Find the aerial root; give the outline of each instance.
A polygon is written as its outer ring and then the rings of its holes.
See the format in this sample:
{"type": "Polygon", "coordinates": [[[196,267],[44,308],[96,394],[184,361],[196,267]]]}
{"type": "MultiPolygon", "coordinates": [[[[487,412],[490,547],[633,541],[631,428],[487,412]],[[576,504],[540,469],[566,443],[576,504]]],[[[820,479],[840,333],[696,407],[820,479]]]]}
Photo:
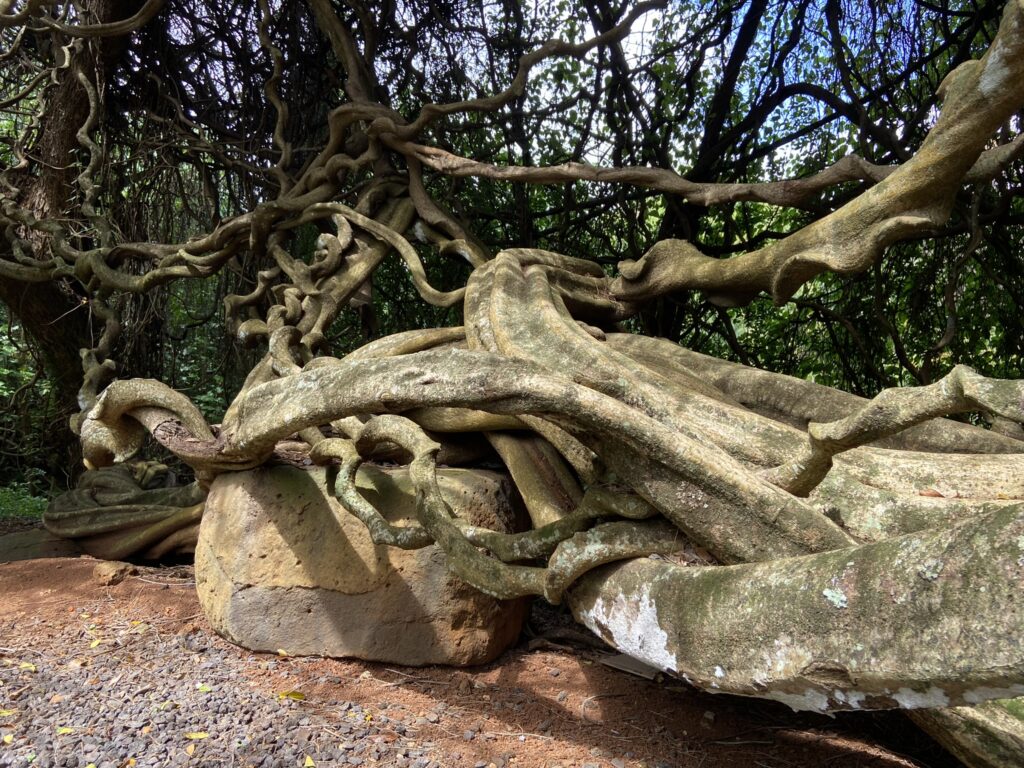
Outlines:
{"type": "Polygon", "coordinates": [[[537,529],[517,534],[506,534],[472,525],[455,517],[442,496],[436,479],[436,455],[439,448],[414,422],[401,416],[381,415],[368,421],[356,441],[337,438],[325,438],[312,447],[310,456],[318,465],[339,461],[333,492],[343,507],[365,524],[373,543],[413,550],[436,543],[444,550],[452,571],[482,591],[502,599],[539,594],[558,604],[565,590],[584,573],[608,562],[653,554],[669,554],[678,550],[685,541],[680,531],[664,519],[650,520],[658,511],[638,498],[596,487],[589,490],[576,510],[568,516],[537,529]],[[354,478],[365,457],[384,443],[400,446],[411,458],[410,473],[417,496],[418,525],[393,526],[359,492],[354,478]],[[547,567],[513,565],[509,562],[551,557],[547,567]],[[632,520],[593,524],[595,520],[617,514],[632,520]],[[486,548],[493,557],[477,549],[486,548]]]}
{"type": "Polygon", "coordinates": [[[213,441],[214,437],[201,412],[185,395],[156,380],[134,379],[114,382],[105,389],[93,407],[79,425],[84,458],[90,468],[101,467],[129,460],[141,449],[147,430],[151,431],[158,422],[172,420],[177,421],[198,440],[213,441]]]}
{"type": "Polygon", "coordinates": [[[997,380],[982,376],[966,366],[958,365],[948,375],[931,385],[912,388],[893,388],[884,390],[864,406],[845,418],[830,422],[808,424],[806,445],[799,456],[791,462],[761,473],[770,482],[797,496],[806,496],[821,483],[831,468],[834,455],[898,433],[908,428],[934,418],[976,411],[984,411],[1018,423],[1024,422],[1024,382],[1017,380],[997,380]]]}
{"type": "Polygon", "coordinates": [[[333,459],[341,460],[334,482],[334,494],[344,507],[365,525],[374,543],[409,550],[422,548],[433,543],[433,539],[422,526],[396,526],[388,522],[371,503],[360,494],[356,486],[356,474],[363,461],[353,441],[339,438],[322,439],[311,451],[310,456],[316,464],[326,464],[333,459]]]}

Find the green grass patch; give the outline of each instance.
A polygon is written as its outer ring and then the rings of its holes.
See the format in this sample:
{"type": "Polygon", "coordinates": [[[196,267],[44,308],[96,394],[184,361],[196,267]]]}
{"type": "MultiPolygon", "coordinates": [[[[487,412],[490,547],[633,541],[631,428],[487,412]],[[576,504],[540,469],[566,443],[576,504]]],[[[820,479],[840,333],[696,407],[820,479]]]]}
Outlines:
{"type": "Polygon", "coordinates": [[[28,519],[40,519],[47,506],[48,501],[45,497],[33,495],[30,488],[22,484],[15,483],[4,487],[0,487],[0,517],[28,519]]]}

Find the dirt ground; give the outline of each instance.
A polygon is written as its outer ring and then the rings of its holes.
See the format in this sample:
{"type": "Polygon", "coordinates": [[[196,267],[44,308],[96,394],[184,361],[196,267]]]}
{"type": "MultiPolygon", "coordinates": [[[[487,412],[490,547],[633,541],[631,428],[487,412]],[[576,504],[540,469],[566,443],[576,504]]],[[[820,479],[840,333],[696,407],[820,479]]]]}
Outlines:
{"type": "Polygon", "coordinates": [[[359,702],[365,719],[384,719],[378,732],[383,739],[413,738],[442,766],[475,768],[522,766],[528,768],[720,768],[824,766],[831,768],[921,766],[948,768],[960,765],[897,713],[861,714],[831,718],[794,713],[780,705],[733,697],[704,695],[672,679],[649,680],[605,666],[612,653],[587,644],[567,630],[564,618],[548,607],[535,612],[531,630],[517,646],[487,667],[464,670],[434,667],[410,668],[363,662],[250,653],[214,635],[203,618],[195,595],[190,566],[142,570],[115,586],[101,586],[92,574],[97,561],[81,558],[27,561],[0,565],[0,580],[4,633],[0,641],[0,656],[17,647],[45,657],[87,607],[96,613],[89,620],[127,628],[146,621],[177,648],[184,635],[243,659],[241,683],[274,698],[289,690],[305,696],[294,707],[325,729],[345,720],[338,701],[359,702]]]}

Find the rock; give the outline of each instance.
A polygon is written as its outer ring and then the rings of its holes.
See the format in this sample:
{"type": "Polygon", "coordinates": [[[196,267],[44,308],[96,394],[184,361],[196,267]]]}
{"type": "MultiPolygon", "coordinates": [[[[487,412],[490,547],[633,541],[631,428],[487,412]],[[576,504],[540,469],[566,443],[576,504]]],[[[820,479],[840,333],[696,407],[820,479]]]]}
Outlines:
{"type": "Polygon", "coordinates": [[[81,548],[74,542],[56,535],[43,528],[34,528],[0,536],[0,563],[43,558],[66,557],[75,557],[81,554],[81,548]]]}
{"type": "Polygon", "coordinates": [[[97,563],[93,570],[93,577],[100,585],[107,586],[111,586],[119,584],[128,576],[137,574],[138,570],[135,566],[129,563],[114,561],[104,561],[97,563]]]}
{"type": "MultiPolygon", "coordinates": [[[[212,626],[226,638],[252,650],[285,651],[289,654],[351,657],[411,665],[473,665],[491,661],[517,638],[525,615],[525,601],[495,601],[447,572],[445,555],[435,545],[411,552],[372,544],[364,525],[348,512],[327,492],[327,468],[275,466],[220,475],[211,486],[196,551],[196,581],[200,602],[212,626]]],[[[456,514],[478,525],[501,531],[515,531],[516,516],[511,500],[511,484],[505,475],[488,471],[441,469],[438,474],[442,492],[456,514]]],[[[415,502],[407,470],[364,466],[356,479],[361,492],[393,524],[415,520],[415,502]]]]}

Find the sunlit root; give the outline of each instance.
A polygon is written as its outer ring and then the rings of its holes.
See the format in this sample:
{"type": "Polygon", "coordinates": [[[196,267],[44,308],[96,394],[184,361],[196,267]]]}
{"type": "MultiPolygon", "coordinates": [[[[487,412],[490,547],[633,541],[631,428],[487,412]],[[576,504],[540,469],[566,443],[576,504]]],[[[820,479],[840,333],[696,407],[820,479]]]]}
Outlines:
{"type": "Polygon", "coordinates": [[[1024,507],[1016,506],[946,529],[895,538],[880,543],[816,555],[743,566],[688,568],[651,560],[635,560],[588,575],[568,595],[576,617],[621,650],[709,690],[776,699],[797,708],[824,711],[852,709],[947,707],[1024,694],[1024,653],[1019,642],[1024,614],[1006,607],[1017,604],[1024,577],[1024,507]]]}
{"type": "MultiPolygon", "coordinates": [[[[724,398],[804,431],[809,422],[824,422],[848,416],[867,404],[868,400],[853,394],[817,383],[701,354],[664,339],[632,334],[607,334],[607,345],[629,356],[638,363],[656,369],[666,367],[677,377],[682,375],[724,398]]],[[[908,428],[872,443],[881,447],[942,453],[1015,453],[1023,450],[1020,441],[971,425],[951,420],[935,419],[908,428]]]]}
{"type": "Polygon", "coordinates": [[[566,429],[622,474],[619,480],[651,503],[699,544],[724,561],[757,560],[847,546],[854,541],[828,519],[799,500],[761,480],[722,453],[701,444],[614,399],[550,373],[537,366],[482,353],[456,350],[436,350],[395,358],[349,363],[305,372],[253,388],[238,400],[236,424],[224,424],[217,461],[245,463],[268,453],[276,442],[299,430],[355,413],[403,412],[414,407],[456,406],[503,414],[536,413],[566,429]]]}
{"type": "Polygon", "coordinates": [[[115,382],[106,388],[93,408],[81,422],[81,438],[84,458],[96,468],[129,460],[141,449],[147,430],[151,431],[165,421],[177,421],[198,440],[213,440],[213,435],[199,410],[186,396],[155,380],[135,379],[115,382]]]}
{"type": "Polygon", "coordinates": [[[503,599],[529,595],[543,595],[557,604],[566,588],[587,571],[605,563],[648,554],[673,552],[681,546],[679,531],[665,521],[605,523],[583,533],[596,517],[619,507],[628,514],[650,516],[655,510],[629,503],[619,504],[601,493],[571,516],[524,534],[504,534],[486,530],[454,518],[437,485],[435,456],[439,446],[430,440],[413,422],[398,416],[378,416],[367,423],[357,444],[344,440],[324,440],[315,447],[312,456],[321,464],[333,459],[341,460],[334,491],[341,504],[365,524],[374,543],[414,550],[436,542],[446,554],[451,570],[480,590],[503,599]],[[419,526],[393,526],[357,491],[354,478],[362,462],[360,452],[369,453],[380,441],[398,445],[411,456],[410,474],[416,493],[419,526]],[[507,561],[534,559],[551,554],[550,567],[509,565],[507,561]],[[482,546],[498,555],[494,559],[476,548],[482,546]]]}
{"type": "MultiPolygon", "coordinates": [[[[1024,421],[1024,384],[1017,381],[1000,381],[984,377],[965,366],[956,366],[947,376],[932,385],[915,388],[898,388],[884,390],[869,403],[844,419],[825,423],[809,423],[807,430],[807,442],[801,454],[790,462],[765,473],[766,478],[795,495],[805,496],[818,485],[831,468],[834,455],[877,440],[933,418],[974,411],[987,411],[1017,422],[1024,421]]],[[[1017,465],[1019,459],[1010,458],[1017,465]]]]}

